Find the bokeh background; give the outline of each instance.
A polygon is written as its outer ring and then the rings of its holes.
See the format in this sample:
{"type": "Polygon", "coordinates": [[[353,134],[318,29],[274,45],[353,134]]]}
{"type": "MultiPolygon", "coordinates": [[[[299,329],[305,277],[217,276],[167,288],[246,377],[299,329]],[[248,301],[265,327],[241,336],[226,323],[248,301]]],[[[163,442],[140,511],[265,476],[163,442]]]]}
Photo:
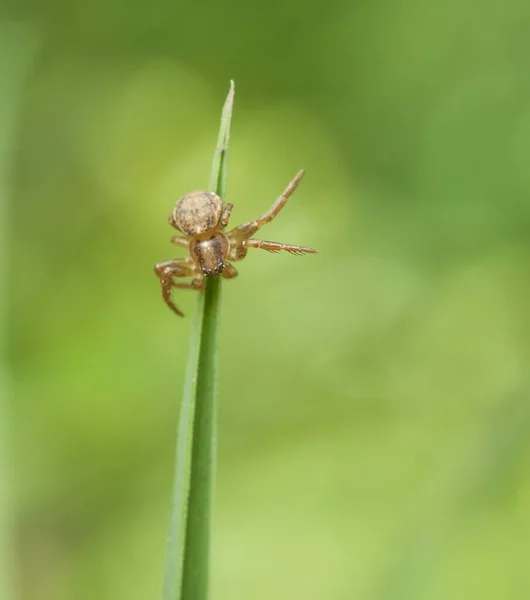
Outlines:
{"type": "Polygon", "coordinates": [[[315,246],[321,253],[301,258],[254,251],[239,267],[240,277],[223,285],[219,402],[219,464],[213,551],[212,599],[438,600],[528,598],[530,586],[530,416],[528,367],[530,340],[530,12],[527,0],[421,2],[413,1],[158,2],[20,0],[4,6],[0,26],[0,183],[2,246],[2,552],[1,597],[17,600],[136,600],[160,597],[177,421],[195,297],[183,290],[176,300],[189,317],[178,320],[162,302],[152,264],[176,256],[166,218],[179,195],[207,185],[220,111],[231,77],[237,82],[227,199],[234,203],[233,223],[253,218],[266,209],[301,166],[308,175],[279,218],[263,231],[263,238],[315,246]]]}

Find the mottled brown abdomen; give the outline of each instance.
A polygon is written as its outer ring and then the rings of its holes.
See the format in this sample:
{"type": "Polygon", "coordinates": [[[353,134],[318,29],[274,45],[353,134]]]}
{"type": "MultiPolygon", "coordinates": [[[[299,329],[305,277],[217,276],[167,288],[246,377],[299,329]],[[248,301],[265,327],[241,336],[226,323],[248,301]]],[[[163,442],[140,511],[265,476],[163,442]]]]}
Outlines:
{"type": "Polygon", "coordinates": [[[204,191],[196,191],[188,194],[181,198],[177,203],[169,220],[171,225],[177,228],[184,234],[189,236],[198,235],[213,229],[217,226],[221,216],[222,210],[222,200],[218,195],[212,192],[204,191]]]}

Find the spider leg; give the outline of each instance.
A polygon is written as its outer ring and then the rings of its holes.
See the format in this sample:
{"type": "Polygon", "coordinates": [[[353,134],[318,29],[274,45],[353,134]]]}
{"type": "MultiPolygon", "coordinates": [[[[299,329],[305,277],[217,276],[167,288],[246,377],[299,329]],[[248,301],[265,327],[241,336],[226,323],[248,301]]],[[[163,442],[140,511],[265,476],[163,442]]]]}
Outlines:
{"type": "Polygon", "coordinates": [[[251,238],[244,243],[249,248],[259,248],[275,253],[282,251],[286,251],[292,254],[298,255],[311,254],[319,252],[313,248],[290,244],[286,244],[277,242],[267,241],[251,238]]]}
{"type": "Polygon", "coordinates": [[[176,259],[162,262],[155,265],[155,273],[160,279],[163,297],[167,305],[179,316],[185,316],[173,302],[171,296],[171,292],[172,288],[189,289],[202,289],[204,284],[202,275],[197,268],[188,257],[183,259],[176,259]],[[193,275],[196,277],[190,282],[178,282],[173,279],[177,277],[187,277],[193,275]]]}
{"type": "Polygon", "coordinates": [[[227,235],[239,244],[253,235],[264,225],[273,220],[285,205],[289,197],[294,193],[304,174],[304,170],[300,170],[297,174],[267,212],[262,215],[255,220],[244,223],[233,229],[227,235]]]}
{"type": "Polygon", "coordinates": [[[219,225],[223,228],[224,228],[228,225],[232,209],[233,209],[233,204],[228,202],[224,209],[220,219],[219,225]]]}
{"type": "Polygon", "coordinates": [[[204,289],[204,276],[201,274],[194,276],[194,279],[189,282],[178,282],[173,280],[171,286],[172,288],[200,290],[204,289]]]}
{"type": "Polygon", "coordinates": [[[173,236],[171,239],[171,243],[176,244],[174,245],[181,246],[187,248],[189,247],[189,243],[187,239],[179,237],[180,236],[173,236]]]}

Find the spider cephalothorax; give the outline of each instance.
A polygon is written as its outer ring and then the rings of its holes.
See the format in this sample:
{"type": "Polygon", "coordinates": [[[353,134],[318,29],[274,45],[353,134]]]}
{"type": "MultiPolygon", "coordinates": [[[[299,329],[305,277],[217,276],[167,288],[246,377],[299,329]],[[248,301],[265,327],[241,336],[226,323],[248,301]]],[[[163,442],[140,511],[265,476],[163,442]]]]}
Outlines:
{"type": "Polygon", "coordinates": [[[237,272],[230,262],[245,258],[249,247],[260,248],[273,252],[285,251],[295,254],[316,253],[315,249],[301,246],[260,240],[251,238],[262,226],[274,219],[298,185],[305,172],[300,171],[273,205],[271,209],[254,221],[245,222],[228,232],[224,231],[229,221],[233,205],[229,203],[223,208],[222,199],[216,193],[205,191],[190,192],[179,200],[169,218],[169,223],[186,237],[174,236],[171,241],[175,244],[187,248],[190,255],[181,259],[175,259],[155,264],[155,271],[161,282],[163,297],[171,309],[179,315],[183,316],[182,312],[176,307],[171,298],[171,288],[203,289],[204,277],[220,275],[228,279],[236,276],[237,272]],[[174,278],[193,276],[192,282],[178,282],[174,278]]]}

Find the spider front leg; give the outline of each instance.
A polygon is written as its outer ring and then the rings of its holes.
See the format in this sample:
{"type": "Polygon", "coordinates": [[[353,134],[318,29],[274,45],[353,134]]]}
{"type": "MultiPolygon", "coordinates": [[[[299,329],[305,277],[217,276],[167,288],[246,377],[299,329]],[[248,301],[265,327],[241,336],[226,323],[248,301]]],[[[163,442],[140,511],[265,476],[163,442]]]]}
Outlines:
{"type": "Polygon", "coordinates": [[[220,220],[220,225],[223,229],[224,228],[228,225],[231,213],[233,208],[233,204],[231,203],[227,203],[222,213],[220,220]]]}
{"type": "Polygon", "coordinates": [[[246,247],[259,248],[266,250],[272,253],[276,253],[282,251],[286,251],[292,254],[297,255],[309,254],[319,252],[313,248],[290,244],[280,243],[279,242],[267,241],[251,238],[245,242],[246,247]]]}
{"type": "Polygon", "coordinates": [[[249,248],[260,248],[272,253],[277,253],[282,251],[286,251],[294,255],[300,255],[318,253],[318,250],[310,247],[306,247],[298,245],[262,240],[251,238],[233,246],[229,254],[229,259],[233,261],[242,260],[247,254],[249,248]]]}
{"type": "Polygon", "coordinates": [[[173,302],[171,296],[171,292],[172,288],[201,290],[204,286],[203,276],[189,258],[183,259],[176,259],[162,262],[155,265],[155,272],[160,279],[163,297],[167,305],[179,316],[185,316],[176,306],[173,302]],[[193,275],[196,277],[190,282],[180,282],[174,281],[174,277],[187,277],[193,275]]]}
{"type": "Polygon", "coordinates": [[[189,242],[187,239],[179,237],[180,236],[173,236],[170,241],[174,244],[185,248],[189,248],[189,242]]]}
{"type": "Polygon", "coordinates": [[[283,192],[277,199],[269,210],[254,221],[247,222],[240,225],[229,232],[228,236],[239,244],[253,236],[262,226],[273,220],[285,205],[289,197],[293,194],[300,182],[304,174],[304,170],[300,170],[283,192]]]}
{"type": "Polygon", "coordinates": [[[297,174],[267,212],[254,221],[244,223],[229,232],[228,235],[232,243],[232,247],[229,258],[236,261],[243,259],[246,255],[249,247],[261,248],[271,252],[287,251],[293,254],[317,253],[315,249],[296,245],[265,241],[251,238],[261,227],[274,219],[285,205],[289,197],[293,194],[300,182],[304,174],[304,170],[300,170],[297,174]]]}

